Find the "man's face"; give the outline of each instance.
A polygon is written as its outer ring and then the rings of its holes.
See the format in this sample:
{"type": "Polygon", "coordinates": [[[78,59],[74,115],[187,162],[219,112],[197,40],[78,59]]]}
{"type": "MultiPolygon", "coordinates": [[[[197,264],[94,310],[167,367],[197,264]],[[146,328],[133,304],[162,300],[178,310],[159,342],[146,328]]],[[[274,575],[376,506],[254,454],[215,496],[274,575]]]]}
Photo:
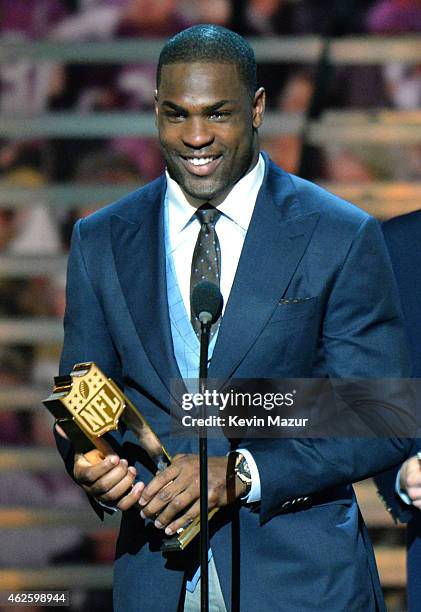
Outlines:
{"type": "Polygon", "coordinates": [[[170,176],[178,183],[191,203],[202,203],[209,200],[218,203],[229,191],[257,162],[259,151],[258,139],[256,130],[262,123],[265,99],[264,90],[259,88],[252,101],[236,65],[215,63],[182,63],[163,65],[160,84],[156,99],[155,110],[160,142],[170,176]]]}

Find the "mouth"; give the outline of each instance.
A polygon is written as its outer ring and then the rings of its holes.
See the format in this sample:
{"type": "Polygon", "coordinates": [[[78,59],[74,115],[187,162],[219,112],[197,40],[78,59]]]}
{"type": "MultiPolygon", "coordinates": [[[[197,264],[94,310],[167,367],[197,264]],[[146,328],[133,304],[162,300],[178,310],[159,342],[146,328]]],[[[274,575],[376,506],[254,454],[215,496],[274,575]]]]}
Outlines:
{"type": "Polygon", "coordinates": [[[196,176],[208,176],[212,174],[216,169],[222,159],[222,155],[206,156],[200,156],[180,156],[184,166],[188,171],[190,173],[196,176]]]}

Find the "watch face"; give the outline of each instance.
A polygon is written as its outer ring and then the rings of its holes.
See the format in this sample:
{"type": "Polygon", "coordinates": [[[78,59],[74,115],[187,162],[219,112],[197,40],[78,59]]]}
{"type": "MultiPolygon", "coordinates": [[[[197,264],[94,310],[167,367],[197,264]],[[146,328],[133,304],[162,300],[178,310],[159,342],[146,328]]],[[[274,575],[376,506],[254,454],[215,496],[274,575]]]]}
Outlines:
{"type": "Polygon", "coordinates": [[[244,474],[249,477],[251,478],[251,474],[249,466],[246,460],[243,457],[243,461],[241,463],[241,468],[244,474]]]}
{"type": "Polygon", "coordinates": [[[235,470],[238,476],[241,480],[247,484],[251,484],[251,473],[248,464],[246,460],[243,456],[239,456],[236,465],[235,470]]]}

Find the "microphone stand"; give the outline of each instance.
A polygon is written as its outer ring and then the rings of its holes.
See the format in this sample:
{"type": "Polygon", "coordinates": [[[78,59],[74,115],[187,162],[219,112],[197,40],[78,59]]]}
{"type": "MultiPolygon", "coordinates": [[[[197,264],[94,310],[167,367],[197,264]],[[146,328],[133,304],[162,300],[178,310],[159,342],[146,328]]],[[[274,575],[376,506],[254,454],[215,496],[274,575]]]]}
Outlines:
{"type": "MultiPolygon", "coordinates": [[[[201,612],[208,612],[209,608],[209,573],[208,569],[209,561],[208,557],[209,545],[208,502],[208,451],[207,444],[206,427],[202,426],[199,431],[200,435],[199,444],[200,474],[200,556],[201,578],[201,612]]],[[[208,374],[208,352],[211,324],[208,317],[203,317],[199,316],[201,323],[200,350],[199,377],[199,392],[204,395],[208,374]]],[[[204,419],[206,415],[204,403],[200,407],[200,418],[204,419]]]]}
{"type": "MultiPolygon", "coordinates": [[[[218,286],[208,281],[204,281],[197,284],[193,290],[191,296],[192,311],[200,322],[201,326],[200,337],[199,388],[199,392],[204,395],[206,391],[208,372],[208,354],[211,324],[216,322],[222,313],[223,299],[218,286]]],[[[206,415],[203,401],[199,411],[203,424],[199,429],[200,494],[200,559],[201,581],[201,612],[209,612],[209,571],[208,567],[209,557],[208,492],[208,456],[207,433],[204,419],[206,415]]]]}

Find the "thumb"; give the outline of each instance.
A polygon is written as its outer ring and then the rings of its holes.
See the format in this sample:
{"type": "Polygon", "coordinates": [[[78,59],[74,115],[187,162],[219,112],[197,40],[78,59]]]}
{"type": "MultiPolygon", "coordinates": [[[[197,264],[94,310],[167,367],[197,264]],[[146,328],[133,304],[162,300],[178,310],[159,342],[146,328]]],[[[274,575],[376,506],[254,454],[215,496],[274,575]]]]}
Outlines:
{"type": "Polygon", "coordinates": [[[78,481],[80,480],[85,481],[86,477],[90,481],[95,480],[103,475],[112,467],[112,464],[104,466],[106,468],[98,466],[98,468],[92,467],[102,462],[105,458],[103,454],[98,449],[94,448],[86,453],[75,453],[73,472],[74,476],[78,481]]]}
{"type": "Polygon", "coordinates": [[[89,465],[96,464],[104,460],[105,458],[104,454],[99,450],[96,448],[93,449],[83,454],[81,454],[81,456],[88,466],[89,465]]]}
{"type": "Polygon", "coordinates": [[[77,464],[78,468],[86,468],[99,463],[105,459],[105,457],[98,449],[94,448],[86,453],[75,453],[75,459],[74,463],[77,464]]]}

